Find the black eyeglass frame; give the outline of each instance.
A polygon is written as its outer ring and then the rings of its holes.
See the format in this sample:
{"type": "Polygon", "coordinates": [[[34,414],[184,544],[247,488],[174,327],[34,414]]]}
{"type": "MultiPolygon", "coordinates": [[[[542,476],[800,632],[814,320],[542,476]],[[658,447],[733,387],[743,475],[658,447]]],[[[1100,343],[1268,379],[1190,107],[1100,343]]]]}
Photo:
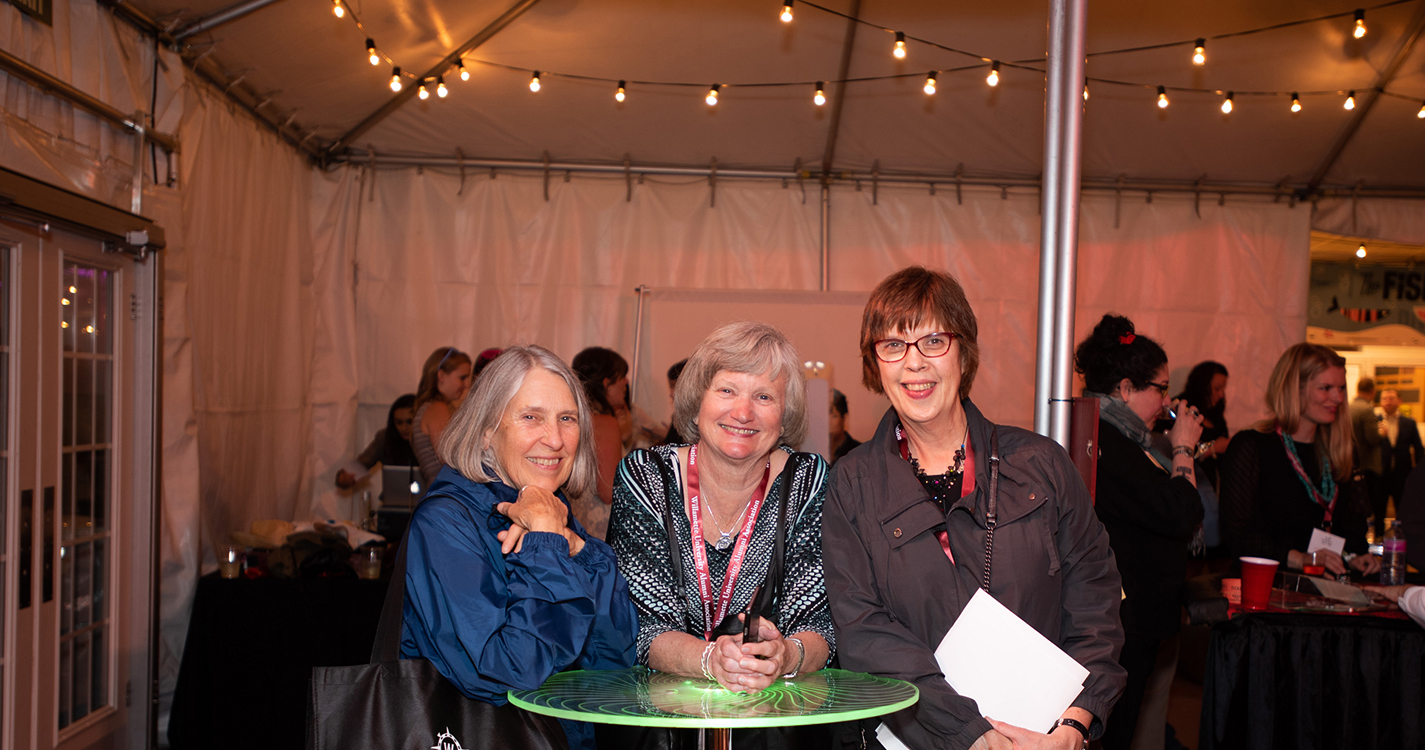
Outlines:
{"type": "Polygon", "coordinates": [[[1146,385],[1156,388],[1162,396],[1166,396],[1170,389],[1170,382],[1159,383],[1147,380],[1146,385]]]}
{"type": "Polygon", "coordinates": [[[887,363],[895,363],[903,360],[908,353],[911,346],[915,347],[925,358],[938,358],[948,353],[953,343],[958,337],[957,333],[946,331],[940,331],[927,334],[914,341],[890,338],[877,340],[872,342],[872,350],[878,360],[887,363]],[[925,340],[937,336],[944,336],[950,339],[951,345],[946,348],[945,352],[938,354],[928,354],[921,348],[920,343],[925,340]],[[897,342],[908,345],[900,357],[893,359],[888,359],[882,355],[879,349],[880,344],[888,342],[897,342]]]}

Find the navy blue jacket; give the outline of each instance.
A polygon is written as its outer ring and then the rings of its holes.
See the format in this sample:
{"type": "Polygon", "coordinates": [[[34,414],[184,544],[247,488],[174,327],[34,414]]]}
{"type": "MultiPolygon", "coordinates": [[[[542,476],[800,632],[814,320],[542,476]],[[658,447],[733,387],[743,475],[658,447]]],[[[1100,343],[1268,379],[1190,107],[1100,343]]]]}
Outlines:
{"type": "MultiPolygon", "coordinates": [[[[626,580],[617,570],[614,552],[603,541],[590,537],[571,514],[568,525],[586,541],[583,549],[571,558],[567,539],[556,533],[530,532],[524,538],[522,551],[503,556],[497,534],[511,523],[494,509],[499,502],[516,502],[518,491],[501,483],[476,484],[448,466],[443,469],[412,517],[407,545],[406,591],[401,642],[401,658],[426,658],[467,697],[503,706],[508,690],[534,690],[553,674],[571,666],[594,670],[620,669],[634,665],[637,621],[626,580]]],[[[586,745],[585,730],[565,723],[571,747],[586,745]]]]}

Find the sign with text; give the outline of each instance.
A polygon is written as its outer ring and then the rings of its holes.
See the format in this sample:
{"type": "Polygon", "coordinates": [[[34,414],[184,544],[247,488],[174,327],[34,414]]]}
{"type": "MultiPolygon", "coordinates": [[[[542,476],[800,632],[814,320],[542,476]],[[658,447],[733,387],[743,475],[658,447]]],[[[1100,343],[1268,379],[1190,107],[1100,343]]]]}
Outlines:
{"type": "Polygon", "coordinates": [[[1354,332],[1385,325],[1403,325],[1425,334],[1425,269],[1403,266],[1376,265],[1312,262],[1308,303],[1308,325],[1339,331],[1354,332]]]}

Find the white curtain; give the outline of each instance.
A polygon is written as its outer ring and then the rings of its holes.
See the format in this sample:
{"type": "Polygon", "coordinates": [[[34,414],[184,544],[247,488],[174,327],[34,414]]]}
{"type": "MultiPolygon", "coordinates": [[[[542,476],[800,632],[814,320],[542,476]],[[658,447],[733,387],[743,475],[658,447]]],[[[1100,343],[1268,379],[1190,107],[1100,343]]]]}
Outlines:
{"type": "MultiPolygon", "coordinates": [[[[795,184],[721,181],[714,194],[704,180],[637,184],[627,201],[623,180],[554,180],[544,201],[542,177],[504,173],[466,177],[429,170],[349,171],[332,179],[324,214],[335,226],[343,214],[358,226],[320,251],[339,258],[355,235],[350,264],[355,333],[339,337],[355,353],[331,356],[343,363],[330,377],[332,417],[313,425],[312,487],[317,507],[340,507],[330,476],[384,421],[388,404],[400,393],[414,391],[422,359],[437,346],[454,345],[466,350],[528,342],[543,344],[567,359],[585,346],[604,344],[631,356],[636,286],[814,290],[819,282],[819,227],[815,194],[805,204],[795,184]],[[354,382],[356,417],[338,416],[354,382]]],[[[1228,424],[1242,428],[1260,416],[1265,380],[1280,351],[1303,338],[1310,209],[1243,200],[1195,207],[1191,198],[1157,198],[1151,203],[1087,196],[1082,211],[1076,337],[1083,338],[1105,311],[1125,314],[1169,351],[1174,387],[1181,387],[1190,366],[1207,358],[1223,362],[1233,374],[1229,392],[1228,424]]],[[[1038,284],[1038,195],[966,190],[962,205],[952,192],[882,187],[874,203],[870,191],[838,187],[831,198],[831,289],[863,292],[897,269],[916,262],[945,269],[960,278],[979,317],[982,362],[973,397],[996,420],[1023,426],[1031,424],[1038,284]]]]}

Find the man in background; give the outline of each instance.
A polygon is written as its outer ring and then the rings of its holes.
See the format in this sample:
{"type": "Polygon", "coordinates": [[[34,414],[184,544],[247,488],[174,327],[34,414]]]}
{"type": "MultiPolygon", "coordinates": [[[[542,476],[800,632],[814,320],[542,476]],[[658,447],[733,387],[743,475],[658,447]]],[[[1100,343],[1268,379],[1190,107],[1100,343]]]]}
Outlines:
{"type": "MultiPolygon", "coordinates": [[[[669,368],[666,374],[671,401],[678,380],[688,360],[686,358],[677,362],[669,368]]],[[[670,421],[670,426],[661,444],[684,444],[685,440],[678,432],[676,426],[670,421]]]]}
{"type": "Polygon", "coordinates": [[[1358,381],[1356,398],[1351,401],[1349,409],[1353,430],[1355,445],[1359,458],[1359,465],[1366,479],[1374,521],[1375,535],[1377,539],[1383,534],[1383,525],[1388,493],[1383,479],[1381,445],[1384,430],[1380,417],[1374,411],[1375,384],[1373,378],[1365,377],[1358,381]]]}
{"type": "MultiPolygon", "coordinates": [[[[1425,453],[1418,427],[1414,419],[1400,414],[1400,397],[1395,389],[1386,389],[1380,392],[1381,434],[1384,439],[1381,445],[1382,472],[1386,485],[1386,494],[1395,501],[1398,516],[1406,479],[1414,467],[1420,464],[1425,453]]],[[[1378,519],[1383,519],[1387,508],[1383,507],[1378,510],[1372,508],[1378,519]]],[[[1377,523],[1378,535],[1382,524],[1377,523]]]]}
{"type": "Polygon", "coordinates": [[[846,432],[845,425],[845,419],[848,412],[848,404],[845,395],[838,390],[832,388],[829,411],[829,444],[832,450],[832,464],[861,443],[846,432]]]}

